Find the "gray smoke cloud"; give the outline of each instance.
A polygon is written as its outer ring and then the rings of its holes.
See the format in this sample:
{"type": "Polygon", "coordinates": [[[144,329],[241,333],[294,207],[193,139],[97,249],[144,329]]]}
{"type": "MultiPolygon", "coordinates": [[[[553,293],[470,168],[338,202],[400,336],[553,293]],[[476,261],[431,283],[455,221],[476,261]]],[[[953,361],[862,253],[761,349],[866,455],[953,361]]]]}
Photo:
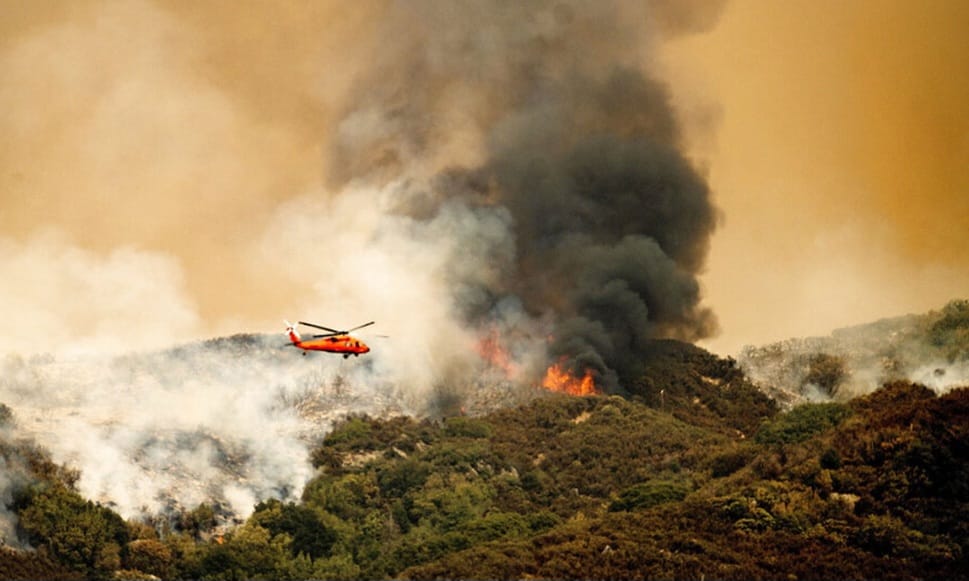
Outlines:
{"type": "Polygon", "coordinates": [[[648,56],[659,38],[708,25],[719,11],[719,4],[694,5],[688,10],[674,3],[555,2],[491,4],[456,2],[394,5],[385,17],[386,60],[360,81],[332,153],[333,183],[409,180],[409,192],[390,210],[406,216],[417,224],[433,224],[457,205],[466,208],[472,223],[492,214],[505,215],[513,250],[488,251],[489,245],[507,238],[469,240],[481,262],[472,262],[463,254],[445,265],[460,315],[468,322],[488,327],[508,314],[509,303],[521,307],[516,326],[537,345],[550,338],[546,359],[556,361],[564,356],[573,370],[593,369],[601,385],[614,388],[638,371],[637,354],[647,339],[665,336],[697,341],[716,330],[714,314],[702,306],[698,278],[718,216],[705,179],[682,153],[678,124],[666,89],[649,69],[648,56]],[[486,280],[464,277],[461,268],[469,263],[488,267],[486,280]]]}

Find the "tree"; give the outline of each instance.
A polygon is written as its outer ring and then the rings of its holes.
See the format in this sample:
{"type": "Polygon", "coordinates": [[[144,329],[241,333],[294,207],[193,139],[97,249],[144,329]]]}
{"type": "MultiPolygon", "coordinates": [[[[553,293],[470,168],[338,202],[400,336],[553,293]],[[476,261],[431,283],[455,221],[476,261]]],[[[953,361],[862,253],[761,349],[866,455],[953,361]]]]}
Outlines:
{"type": "Polygon", "coordinates": [[[941,349],[950,361],[966,358],[969,354],[969,300],[955,300],[946,305],[931,326],[928,333],[930,342],[935,346],[941,349]]]}
{"type": "Polygon", "coordinates": [[[280,539],[275,543],[268,530],[250,521],[225,538],[224,542],[206,546],[199,564],[198,577],[212,579],[234,579],[273,578],[279,567],[286,562],[285,539],[280,539]]]}
{"type": "Polygon", "coordinates": [[[127,568],[164,578],[170,578],[173,558],[172,553],[168,546],[157,540],[151,539],[139,539],[129,543],[127,547],[127,556],[125,560],[127,568]]]}
{"type": "Polygon", "coordinates": [[[328,556],[338,537],[337,533],[322,522],[313,509],[290,502],[284,504],[277,500],[271,500],[257,505],[253,520],[269,531],[272,536],[287,534],[291,539],[291,551],[293,555],[305,554],[313,559],[328,556]]]}
{"type": "Polygon", "coordinates": [[[804,379],[804,384],[812,384],[816,386],[824,393],[831,397],[836,396],[840,386],[848,374],[844,358],[826,353],[819,353],[812,356],[809,361],[809,370],[804,379]]]}
{"type": "Polygon", "coordinates": [[[214,528],[217,523],[215,511],[209,504],[201,503],[194,510],[183,514],[180,520],[179,525],[181,529],[197,537],[202,533],[210,531],[214,528]]]}
{"type": "Polygon", "coordinates": [[[32,488],[20,502],[19,527],[31,545],[45,547],[55,559],[71,568],[97,578],[107,577],[120,566],[120,547],[125,546],[128,540],[128,529],[122,518],[111,510],[82,498],[75,492],[61,485],[32,488]]]}

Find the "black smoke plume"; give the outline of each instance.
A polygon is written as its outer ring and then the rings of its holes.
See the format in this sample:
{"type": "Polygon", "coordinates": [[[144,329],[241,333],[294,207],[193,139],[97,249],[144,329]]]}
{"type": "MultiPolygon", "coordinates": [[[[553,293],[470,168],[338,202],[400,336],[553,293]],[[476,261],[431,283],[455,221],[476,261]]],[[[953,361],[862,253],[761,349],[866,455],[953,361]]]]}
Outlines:
{"type": "Polygon", "coordinates": [[[547,337],[547,363],[566,359],[576,372],[591,368],[601,386],[613,388],[637,372],[637,360],[647,340],[663,336],[693,341],[710,335],[717,328],[713,314],[702,306],[698,279],[717,218],[707,183],[683,153],[679,126],[666,88],[648,69],[658,41],[709,25],[716,19],[720,2],[397,2],[383,13],[383,57],[359,82],[332,149],[331,173],[338,187],[354,179],[385,183],[401,179],[413,184],[395,203],[394,210],[417,220],[431,220],[451,204],[462,204],[476,212],[506,215],[514,250],[495,252],[488,277],[453,276],[455,306],[469,324],[485,326],[506,316],[510,305],[520,309],[547,337]]]}

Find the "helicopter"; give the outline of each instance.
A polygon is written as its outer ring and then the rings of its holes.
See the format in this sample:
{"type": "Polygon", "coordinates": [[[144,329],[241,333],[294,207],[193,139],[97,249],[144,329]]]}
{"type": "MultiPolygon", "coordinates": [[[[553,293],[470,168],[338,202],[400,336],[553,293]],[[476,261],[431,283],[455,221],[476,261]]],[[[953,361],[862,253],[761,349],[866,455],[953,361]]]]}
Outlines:
{"type": "Polygon", "coordinates": [[[358,356],[369,352],[370,348],[362,341],[348,334],[352,332],[374,324],[375,320],[347,330],[338,330],[316,324],[300,321],[295,324],[285,321],[286,331],[292,345],[303,350],[304,357],[307,351],[318,351],[342,354],[345,359],[351,355],[358,356]],[[313,335],[311,340],[303,340],[297,329],[298,325],[303,325],[325,331],[328,333],[313,335]]]}

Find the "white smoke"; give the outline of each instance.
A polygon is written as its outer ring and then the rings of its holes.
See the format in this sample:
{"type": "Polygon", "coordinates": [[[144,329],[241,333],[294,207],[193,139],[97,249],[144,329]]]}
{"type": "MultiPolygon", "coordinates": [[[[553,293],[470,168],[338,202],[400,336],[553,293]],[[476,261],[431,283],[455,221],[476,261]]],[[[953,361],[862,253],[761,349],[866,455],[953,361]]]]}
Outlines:
{"type": "MultiPolygon", "coordinates": [[[[313,473],[308,454],[340,416],[356,411],[373,415],[433,413],[443,393],[462,400],[481,396],[480,385],[470,385],[483,365],[476,349],[483,331],[469,327],[461,312],[512,257],[507,212],[500,208],[474,207],[456,200],[443,205],[432,219],[417,220],[393,211],[406,198],[423,194],[414,183],[396,182],[381,188],[354,186],[332,197],[318,191],[282,204],[275,211],[266,231],[251,242],[252,270],[278,283],[312,291],[293,293],[290,313],[280,313],[279,330],[284,316],[345,329],[373,319],[378,323],[359,334],[374,350],[361,359],[316,353],[303,356],[282,335],[250,335],[170,347],[199,332],[199,319],[181,287],[181,269],[173,257],[126,247],[101,255],[75,247],[65,237],[51,234],[24,244],[4,242],[0,256],[0,306],[4,312],[20,312],[14,326],[23,333],[6,335],[0,369],[0,400],[17,413],[16,436],[31,438],[51,452],[54,461],[80,470],[80,494],[111,506],[125,517],[171,515],[204,502],[215,503],[225,517],[245,518],[257,502],[267,498],[296,499],[313,473]]],[[[512,358],[544,360],[544,342],[535,341],[537,324],[516,305],[503,303],[492,321],[518,333],[512,358]]]]}
{"type": "Polygon", "coordinates": [[[359,379],[368,373],[366,365],[337,358],[301,357],[297,349],[285,349],[285,338],[281,336],[243,336],[151,353],[121,356],[93,355],[64,359],[52,354],[27,358],[7,356],[1,367],[0,398],[17,413],[16,437],[31,438],[49,451],[56,462],[80,469],[79,489],[82,495],[113,507],[125,517],[170,515],[205,502],[217,504],[224,516],[246,517],[256,502],[267,498],[296,499],[313,472],[308,450],[326,434],[334,421],[349,411],[377,414],[413,411],[401,407],[402,398],[385,384],[359,379]],[[352,384],[352,391],[340,391],[340,384],[352,384]]]}
{"type": "Polygon", "coordinates": [[[158,347],[191,337],[197,332],[198,318],[193,305],[184,293],[182,272],[177,259],[166,254],[122,246],[102,255],[73,245],[64,234],[52,229],[23,242],[0,238],[0,310],[4,315],[7,332],[0,335],[0,352],[34,353],[50,350],[62,355],[158,347]]]}
{"type": "Polygon", "coordinates": [[[940,393],[945,393],[956,387],[969,385],[969,361],[950,362],[943,360],[935,360],[916,367],[909,372],[909,376],[912,381],[926,386],[940,393]]]}
{"type": "Polygon", "coordinates": [[[748,346],[743,349],[738,359],[740,366],[750,379],[782,403],[794,404],[806,401],[846,400],[867,394],[892,381],[908,381],[926,386],[941,394],[957,387],[969,385],[969,359],[946,356],[945,350],[931,341],[926,332],[939,315],[936,311],[925,315],[911,315],[881,320],[873,323],[835,330],[830,336],[791,339],[758,347],[748,346]]]}
{"type": "MultiPolygon", "coordinates": [[[[397,181],[381,187],[353,184],[337,196],[309,195],[282,204],[254,253],[253,267],[299,289],[306,280],[315,281],[312,293],[293,296],[293,304],[304,319],[343,329],[372,320],[378,321],[372,332],[363,335],[373,349],[373,374],[415,395],[427,394],[438,386],[466,381],[470,370],[481,363],[476,349],[483,332],[470,326],[463,313],[481,300],[476,293],[493,286],[502,268],[508,265],[515,254],[508,212],[502,207],[474,207],[459,200],[447,201],[431,218],[419,220],[395,211],[399,204],[425,194],[417,181],[397,181]]],[[[495,322],[514,320],[518,328],[530,327],[529,337],[538,337],[537,325],[518,308],[507,307],[493,313],[495,322]]],[[[544,345],[536,343],[530,349],[544,350],[544,345]]]]}

